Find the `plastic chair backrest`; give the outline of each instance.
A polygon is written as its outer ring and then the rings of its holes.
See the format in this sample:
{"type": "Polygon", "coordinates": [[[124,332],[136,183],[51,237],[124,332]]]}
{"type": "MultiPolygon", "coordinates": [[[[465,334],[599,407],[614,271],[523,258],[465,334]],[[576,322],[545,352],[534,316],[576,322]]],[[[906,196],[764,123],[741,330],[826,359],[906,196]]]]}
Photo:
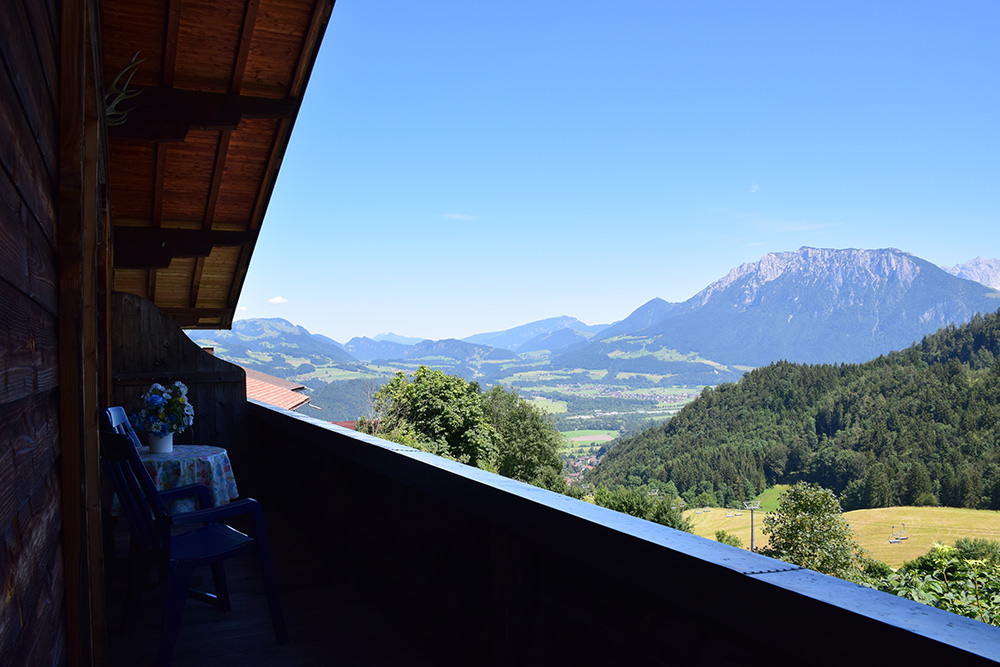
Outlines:
{"type": "Polygon", "coordinates": [[[101,431],[101,442],[102,456],[121,506],[127,517],[136,539],[144,549],[152,551],[165,549],[169,546],[170,525],[165,506],[138,453],[138,440],[121,407],[111,407],[106,412],[106,418],[113,431],[101,431]]]}
{"type": "Polygon", "coordinates": [[[113,432],[129,436],[135,447],[140,447],[141,443],[137,435],[133,429],[128,419],[126,412],[123,407],[117,406],[106,408],[105,414],[108,424],[113,432]]]}

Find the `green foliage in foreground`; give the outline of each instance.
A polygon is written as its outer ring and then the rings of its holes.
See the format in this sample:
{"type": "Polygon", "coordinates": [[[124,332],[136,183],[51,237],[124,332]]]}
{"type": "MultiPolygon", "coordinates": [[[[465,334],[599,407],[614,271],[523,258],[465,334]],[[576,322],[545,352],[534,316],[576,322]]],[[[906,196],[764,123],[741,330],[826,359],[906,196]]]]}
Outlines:
{"type": "Polygon", "coordinates": [[[729,545],[738,548],[743,548],[743,544],[741,539],[738,536],[731,534],[724,530],[717,530],[715,534],[716,540],[721,543],[729,545]]]}
{"type": "Polygon", "coordinates": [[[620,486],[612,489],[602,486],[596,489],[594,493],[594,504],[683,531],[692,532],[692,524],[682,517],[681,510],[673,505],[676,498],[651,495],[645,488],[637,489],[627,489],[620,486]]]}
{"type": "MultiPolygon", "coordinates": [[[[778,511],[764,518],[764,533],[769,535],[769,544],[761,553],[795,564],[994,625],[1000,625],[1000,543],[995,540],[962,538],[952,548],[939,543],[926,554],[906,563],[895,572],[882,562],[870,559],[855,541],[853,531],[841,515],[839,502],[831,491],[815,485],[797,483],[782,495],[778,511]]],[[[717,531],[716,539],[729,544],[725,531],[717,531]]]]}
{"type": "Polygon", "coordinates": [[[485,393],[480,391],[479,385],[422,365],[411,375],[398,373],[375,393],[372,418],[359,420],[357,427],[360,431],[552,490],[562,491],[566,488],[559,478],[561,465],[557,452],[562,439],[548,415],[517,394],[497,386],[485,393]]]}
{"type": "Polygon", "coordinates": [[[964,557],[962,549],[937,543],[927,554],[905,564],[896,572],[869,581],[868,585],[874,588],[993,625],[1000,625],[1000,557],[994,549],[986,558],[972,559],[964,557]]]}
{"type": "Polygon", "coordinates": [[[706,390],[667,423],[619,441],[586,480],[593,484],[634,485],[673,481],[682,493],[697,487],[699,493],[710,489],[723,506],[746,501],[773,484],[807,481],[835,490],[846,510],[904,505],[1000,509],[1000,313],[974,317],[965,326],[946,328],[908,349],[861,364],[813,365],[779,362],[749,372],[740,382],[706,390]]]}
{"type": "Polygon", "coordinates": [[[812,484],[799,483],[790,487],[781,497],[777,511],[765,515],[763,533],[769,537],[768,546],[760,550],[762,554],[817,571],[851,581],[861,581],[866,559],[865,553],[855,539],[853,531],[842,515],[841,505],[832,491],[812,484]]]}

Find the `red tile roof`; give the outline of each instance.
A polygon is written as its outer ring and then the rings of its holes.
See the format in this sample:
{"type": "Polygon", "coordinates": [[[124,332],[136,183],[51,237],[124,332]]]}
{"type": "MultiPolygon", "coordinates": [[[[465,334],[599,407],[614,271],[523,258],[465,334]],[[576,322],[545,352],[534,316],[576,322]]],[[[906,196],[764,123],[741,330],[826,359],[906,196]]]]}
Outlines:
{"type": "Polygon", "coordinates": [[[243,367],[246,373],[247,377],[293,391],[299,391],[305,389],[305,385],[261,372],[243,367]]]}
{"type": "Polygon", "coordinates": [[[247,374],[246,381],[246,388],[247,398],[255,400],[284,409],[293,410],[309,402],[309,397],[289,388],[288,385],[303,389],[306,387],[255,371],[245,369],[247,374]],[[274,382],[268,381],[272,379],[278,381],[287,386],[280,386],[274,382]],[[254,376],[262,376],[269,379],[267,381],[254,376]]]}

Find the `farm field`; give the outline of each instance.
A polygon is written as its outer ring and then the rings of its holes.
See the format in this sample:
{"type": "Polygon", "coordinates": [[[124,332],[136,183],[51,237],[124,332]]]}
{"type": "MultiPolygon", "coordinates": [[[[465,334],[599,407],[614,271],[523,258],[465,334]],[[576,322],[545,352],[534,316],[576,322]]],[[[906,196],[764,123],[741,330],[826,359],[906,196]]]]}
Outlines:
{"type": "MultiPolygon", "coordinates": [[[[744,548],[749,550],[751,542],[751,513],[747,510],[737,510],[721,508],[709,508],[707,512],[700,508],[684,510],[683,516],[692,522],[694,534],[714,540],[716,531],[723,530],[739,538],[742,542],[744,548]]],[[[754,512],[754,522],[755,544],[758,549],[767,544],[767,540],[762,532],[764,511],[758,510],[754,512]]]]}
{"type": "Polygon", "coordinates": [[[563,444],[560,450],[560,454],[572,456],[581,456],[587,453],[594,446],[599,447],[609,442],[618,436],[618,431],[612,430],[577,430],[562,432],[563,438],[563,444]]]}
{"type": "Polygon", "coordinates": [[[863,547],[870,551],[872,557],[885,562],[894,568],[925,553],[938,541],[953,546],[957,539],[964,537],[1000,540],[1000,511],[939,507],[909,507],[905,506],[852,511],[844,515],[863,547]],[[909,538],[899,543],[890,544],[889,539],[894,527],[897,532],[904,527],[909,538]]]}
{"type": "MultiPolygon", "coordinates": [[[[859,543],[875,558],[894,568],[925,553],[938,541],[952,546],[958,538],[967,537],[1000,540],[1000,511],[934,507],[893,507],[848,512],[843,515],[855,532],[859,543]],[[897,532],[903,529],[903,523],[909,538],[899,543],[890,544],[889,539],[894,527],[897,532]]],[[[695,534],[714,539],[716,530],[724,530],[740,538],[747,549],[750,544],[750,512],[743,510],[728,510],[721,508],[712,508],[709,512],[698,513],[693,509],[684,511],[684,516],[692,520],[695,534]],[[738,512],[742,512],[742,516],[734,516],[738,512]]],[[[756,511],[754,519],[757,548],[766,545],[767,541],[762,532],[764,512],[756,511]]]]}
{"type": "Polygon", "coordinates": [[[550,414],[559,414],[567,412],[567,402],[536,396],[527,400],[540,409],[550,414]]]}
{"type": "Polygon", "coordinates": [[[331,382],[356,379],[371,379],[374,381],[381,379],[379,376],[364,372],[349,370],[331,366],[318,366],[314,371],[304,374],[294,375],[299,381],[304,383],[313,380],[319,380],[325,382],[331,382]]]}

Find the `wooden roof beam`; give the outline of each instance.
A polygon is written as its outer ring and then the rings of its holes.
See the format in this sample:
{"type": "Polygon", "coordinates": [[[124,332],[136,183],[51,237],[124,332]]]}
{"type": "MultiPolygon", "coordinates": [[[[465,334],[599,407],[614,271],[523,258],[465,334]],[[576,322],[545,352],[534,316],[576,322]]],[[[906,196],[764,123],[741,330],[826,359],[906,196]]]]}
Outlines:
{"type": "Polygon", "coordinates": [[[222,329],[231,328],[235,308],[192,308],[170,307],[160,307],[161,311],[172,318],[181,328],[201,328],[222,329]],[[214,320],[219,319],[218,323],[205,323],[204,320],[214,320]]]}
{"type": "Polygon", "coordinates": [[[289,119],[297,111],[297,101],[159,87],[139,88],[142,92],[135,100],[135,107],[130,111],[124,124],[109,128],[111,137],[163,142],[172,141],[183,141],[190,129],[216,131],[235,130],[242,118],[289,119]]]}
{"type": "Polygon", "coordinates": [[[246,247],[254,241],[252,235],[245,232],[204,230],[172,229],[157,227],[130,227],[115,225],[113,229],[114,268],[133,269],[167,268],[174,257],[207,257],[214,247],[246,247]]]}

